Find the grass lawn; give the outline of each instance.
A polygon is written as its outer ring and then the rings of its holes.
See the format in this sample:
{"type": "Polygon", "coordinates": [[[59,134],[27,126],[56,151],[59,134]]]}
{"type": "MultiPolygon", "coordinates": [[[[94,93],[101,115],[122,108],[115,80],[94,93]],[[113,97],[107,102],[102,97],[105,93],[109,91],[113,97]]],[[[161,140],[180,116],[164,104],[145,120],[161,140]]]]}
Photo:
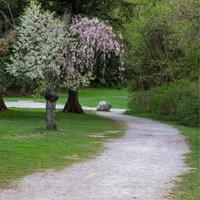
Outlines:
{"type": "MultiPolygon", "coordinates": [[[[79,91],[79,96],[81,104],[85,106],[89,106],[96,107],[99,101],[104,100],[110,102],[114,109],[115,108],[122,108],[126,109],[128,106],[128,90],[125,88],[120,89],[108,88],[86,88],[79,91]]],[[[44,98],[42,97],[5,97],[4,99],[7,101],[31,100],[32,101],[44,102],[44,98]]],[[[67,98],[67,93],[62,92],[60,93],[59,94],[59,99],[58,103],[63,104],[66,102],[67,98]]]]}
{"type": "MultiPolygon", "coordinates": [[[[186,157],[185,161],[187,164],[191,169],[187,174],[183,175],[180,177],[180,181],[178,181],[176,185],[173,189],[171,193],[171,198],[174,200],[199,200],[200,194],[200,135],[199,128],[195,127],[190,127],[179,124],[178,124],[174,122],[165,121],[165,118],[164,121],[165,122],[173,126],[179,130],[186,138],[187,142],[190,147],[191,151],[190,153],[186,155],[186,157]]],[[[157,116],[153,116],[148,114],[144,114],[138,113],[140,114],[136,114],[129,112],[127,114],[139,116],[148,118],[152,118],[156,120],[163,121],[161,117],[157,116]]]]}
{"type": "Polygon", "coordinates": [[[176,187],[174,188],[172,192],[172,196],[174,200],[199,200],[200,196],[200,146],[199,129],[197,128],[193,128],[180,125],[175,125],[175,127],[179,129],[182,134],[187,138],[188,144],[189,145],[191,149],[191,153],[187,154],[186,157],[186,162],[188,166],[192,168],[188,173],[182,176],[180,181],[178,182],[176,187]]]}
{"type": "Polygon", "coordinates": [[[114,121],[97,116],[95,113],[89,112],[85,115],[69,114],[65,114],[60,111],[57,112],[57,122],[59,130],[57,131],[45,131],[45,114],[43,109],[11,109],[0,113],[0,188],[7,186],[14,179],[23,177],[26,175],[39,171],[47,169],[61,169],[74,163],[82,161],[98,154],[103,148],[103,143],[109,139],[118,137],[122,135],[124,129],[122,125],[114,121]]]}

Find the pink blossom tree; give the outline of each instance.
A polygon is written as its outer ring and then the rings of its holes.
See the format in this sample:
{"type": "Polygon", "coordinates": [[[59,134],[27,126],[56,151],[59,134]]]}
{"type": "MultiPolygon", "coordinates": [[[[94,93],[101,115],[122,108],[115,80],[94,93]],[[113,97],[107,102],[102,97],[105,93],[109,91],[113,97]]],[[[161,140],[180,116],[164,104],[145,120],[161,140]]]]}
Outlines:
{"type": "MultiPolygon", "coordinates": [[[[78,98],[78,89],[82,86],[87,86],[94,77],[94,68],[97,58],[100,57],[104,64],[102,67],[102,71],[106,66],[106,59],[110,57],[112,53],[113,54],[118,56],[121,58],[124,52],[122,42],[122,38],[121,34],[115,34],[112,27],[104,22],[99,20],[96,18],[90,19],[86,17],[83,18],[79,17],[75,17],[72,21],[72,23],[69,28],[70,34],[77,39],[70,43],[70,45],[64,49],[65,63],[63,73],[64,80],[64,84],[68,89],[68,99],[66,103],[64,108],[64,112],[69,112],[82,113],[83,111],[78,98]]],[[[121,80],[124,69],[122,61],[119,67],[119,77],[121,80]]]]}

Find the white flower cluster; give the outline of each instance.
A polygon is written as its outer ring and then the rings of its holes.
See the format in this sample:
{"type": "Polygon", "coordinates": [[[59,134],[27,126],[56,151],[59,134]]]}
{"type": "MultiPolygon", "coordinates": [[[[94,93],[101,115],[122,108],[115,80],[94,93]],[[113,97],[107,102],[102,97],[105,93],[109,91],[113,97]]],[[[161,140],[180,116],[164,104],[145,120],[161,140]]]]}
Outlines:
{"type": "Polygon", "coordinates": [[[52,13],[45,11],[41,11],[40,5],[33,2],[31,4],[26,11],[24,15],[20,18],[21,24],[17,29],[17,40],[14,46],[13,55],[10,60],[11,62],[8,66],[8,71],[12,74],[16,76],[25,76],[31,79],[37,79],[44,80],[48,84],[56,83],[60,76],[61,72],[61,67],[64,63],[63,54],[63,48],[69,43],[70,39],[68,32],[65,29],[65,25],[59,20],[54,17],[54,13],[52,13]]]}

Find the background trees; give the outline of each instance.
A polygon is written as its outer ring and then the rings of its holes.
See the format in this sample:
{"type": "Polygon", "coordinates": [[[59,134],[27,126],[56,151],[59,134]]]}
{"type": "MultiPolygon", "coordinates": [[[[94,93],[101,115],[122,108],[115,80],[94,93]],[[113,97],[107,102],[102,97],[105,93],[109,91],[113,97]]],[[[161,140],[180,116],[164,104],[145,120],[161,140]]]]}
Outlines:
{"type": "Polygon", "coordinates": [[[11,79],[9,75],[6,70],[5,65],[3,63],[8,59],[7,56],[8,52],[9,54],[10,49],[13,45],[15,41],[16,37],[16,35],[15,31],[12,31],[5,36],[1,38],[0,39],[0,111],[5,110],[7,109],[3,99],[3,95],[5,88],[11,81],[11,79]]]}
{"type": "Polygon", "coordinates": [[[199,48],[199,41],[198,34],[200,27],[199,19],[200,17],[199,13],[196,11],[200,9],[200,3],[196,0],[190,1],[187,0],[183,1],[176,0],[166,1],[159,0],[154,2],[144,1],[135,4],[135,9],[134,16],[129,20],[125,22],[125,36],[128,48],[127,55],[128,58],[126,63],[130,72],[128,76],[129,82],[133,96],[130,102],[130,106],[134,113],[146,113],[155,114],[179,121],[186,124],[193,125],[198,125],[199,102],[198,91],[198,86],[199,48]]]}
{"type": "MultiPolygon", "coordinates": [[[[11,31],[9,30],[13,28],[14,18],[14,17],[12,14],[10,3],[12,2],[7,2],[3,0],[1,0],[0,3],[0,47],[0,111],[5,110],[6,110],[6,106],[3,99],[3,95],[5,88],[5,87],[9,82],[9,77],[7,72],[6,72],[4,63],[7,59],[7,56],[9,52],[11,47],[13,44],[15,40],[15,36],[16,36],[14,31],[9,32],[11,31]]],[[[17,5],[13,5],[14,8],[17,5]]]]}
{"type": "Polygon", "coordinates": [[[125,23],[125,38],[127,38],[127,43],[129,50],[127,52],[127,56],[133,59],[129,59],[127,64],[132,72],[131,81],[132,87],[137,90],[142,89],[146,90],[153,87],[157,87],[175,80],[190,77],[191,74],[198,74],[196,49],[198,45],[198,40],[196,36],[196,32],[199,28],[199,24],[195,18],[188,17],[192,12],[197,18],[198,14],[194,11],[197,6],[197,1],[160,1],[162,0],[153,2],[143,1],[135,5],[135,10],[133,18],[125,23]],[[193,61],[189,60],[193,56],[193,61]]]}

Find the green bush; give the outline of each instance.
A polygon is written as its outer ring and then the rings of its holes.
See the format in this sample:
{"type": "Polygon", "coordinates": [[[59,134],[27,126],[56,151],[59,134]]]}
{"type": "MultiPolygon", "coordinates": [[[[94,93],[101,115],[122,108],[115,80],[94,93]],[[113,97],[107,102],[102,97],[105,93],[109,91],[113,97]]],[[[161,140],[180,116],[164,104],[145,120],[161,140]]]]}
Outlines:
{"type": "Polygon", "coordinates": [[[177,108],[177,116],[183,123],[188,125],[193,126],[199,125],[199,104],[200,106],[199,98],[194,96],[194,98],[186,97],[185,96],[179,104],[177,108]]]}
{"type": "Polygon", "coordinates": [[[171,120],[176,120],[184,124],[192,126],[199,126],[199,108],[200,102],[198,92],[198,84],[187,80],[178,81],[164,85],[158,88],[154,88],[150,90],[146,91],[141,91],[134,94],[129,105],[133,113],[147,113],[165,118],[171,120]]]}

